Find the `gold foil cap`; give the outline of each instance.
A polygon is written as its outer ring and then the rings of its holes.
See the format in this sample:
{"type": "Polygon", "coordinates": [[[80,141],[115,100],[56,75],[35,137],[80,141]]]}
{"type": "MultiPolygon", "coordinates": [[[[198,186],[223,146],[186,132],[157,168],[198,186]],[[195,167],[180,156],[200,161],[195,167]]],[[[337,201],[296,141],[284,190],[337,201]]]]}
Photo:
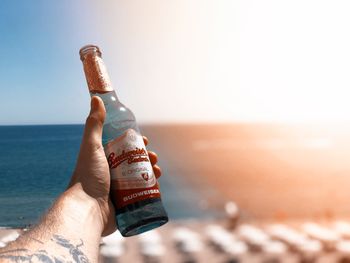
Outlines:
{"type": "Polygon", "coordinates": [[[85,45],[87,46],[83,46],[80,50],[79,52],[80,56],[80,58],[83,62],[84,60],[86,55],[94,53],[95,55],[95,52],[98,56],[102,57],[102,54],[98,46],[94,45],[85,45]]]}
{"type": "Polygon", "coordinates": [[[82,47],[79,52],[81,61],[82,61],[85,74],[88,86],[91,93],[104,93],[113,90],[109,76],[105,65],[102,59],[102,54],[100,50],[97,46],[93,45],[87,45],[82,47]]]}

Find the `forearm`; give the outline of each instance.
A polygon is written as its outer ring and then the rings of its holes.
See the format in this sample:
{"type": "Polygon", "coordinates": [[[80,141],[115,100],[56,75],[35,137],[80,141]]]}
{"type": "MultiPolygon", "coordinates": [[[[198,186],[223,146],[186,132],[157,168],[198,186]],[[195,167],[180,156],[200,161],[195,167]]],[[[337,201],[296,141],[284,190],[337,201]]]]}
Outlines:
{"type": "Polygon", "coordinates": [[[39,224],[3,249],[0,249],[0,262],[83,262],[97,262],[99,244],[103,226],[100,209],[96,200],[84,193],[79,184],[76,184],[59,197],[47,214],[43,218],[39,224]]]}

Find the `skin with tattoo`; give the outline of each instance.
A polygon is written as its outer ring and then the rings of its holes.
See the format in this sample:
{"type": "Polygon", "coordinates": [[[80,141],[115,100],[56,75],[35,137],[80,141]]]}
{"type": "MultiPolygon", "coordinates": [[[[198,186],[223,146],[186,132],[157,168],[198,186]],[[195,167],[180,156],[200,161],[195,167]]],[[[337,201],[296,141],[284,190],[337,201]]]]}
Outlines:
{"type": "MultiPolygon", "coordinates": [[[[50,263],[69,262],[98,262],[99,245],[101,237],[113,233],[116,229],[114,208],[109,197],[110,181],[109,169],[101,141],[103,124],[105,117],[105,109],[102,101],[97,97],[92,97],[90,113],[86,121],[83,138],[76,166],[68,187],[65,192],[61,194],[37,225],[22,235],[15,241],[0,249],[0,263],[7,262],[46,262],[50,263]]],[[[161,174],[160,168],[156,165],[157,156],[154,152],[148,151],[155,175],[158,179],[161,174]]],[[[144,136],[145,144],[149,143],[144,136]]]]}

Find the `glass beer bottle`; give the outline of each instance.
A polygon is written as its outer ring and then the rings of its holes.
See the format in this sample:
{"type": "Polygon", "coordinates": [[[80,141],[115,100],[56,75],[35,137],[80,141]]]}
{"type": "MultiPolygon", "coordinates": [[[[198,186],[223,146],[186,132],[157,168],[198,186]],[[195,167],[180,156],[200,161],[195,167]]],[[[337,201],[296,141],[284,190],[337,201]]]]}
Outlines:
{"type": "Polygon", "coordinates": [[[165,224],[168,220],[167,214],[162,204],[158,183],[153,172],[151,163],[133,113],[125,106],[120,102],[111,84],[106,68],[102,59],[101,52],[97,46],[91,45],[87,45],[80,49],[80,57],[82,61],[89,90],[91,96],[98,96],[103,100],[106,110],[106,118],[104,123],[102,141],[107,160],[110,168],[111,182],[111,198],[116,210],[116,219],[118,228],[123,236],[130,236],[142,233],[165,224]]]}

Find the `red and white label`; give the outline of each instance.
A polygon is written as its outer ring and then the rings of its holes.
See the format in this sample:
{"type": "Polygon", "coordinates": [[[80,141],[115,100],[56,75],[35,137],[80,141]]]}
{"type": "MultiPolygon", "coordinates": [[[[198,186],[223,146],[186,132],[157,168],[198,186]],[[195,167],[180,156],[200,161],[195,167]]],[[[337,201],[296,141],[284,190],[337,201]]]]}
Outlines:
{"type": "Polygon", "coordinates": [[[132,203],[149,198],[160,197],[160,194],[157,182],[149,158],[142,136],[133,129],[128,129],[124,134],[107,144],[104,149],[110,169],[111,179],[111,192],[114,203],[117,208],[119,208],[132,203]]]}

